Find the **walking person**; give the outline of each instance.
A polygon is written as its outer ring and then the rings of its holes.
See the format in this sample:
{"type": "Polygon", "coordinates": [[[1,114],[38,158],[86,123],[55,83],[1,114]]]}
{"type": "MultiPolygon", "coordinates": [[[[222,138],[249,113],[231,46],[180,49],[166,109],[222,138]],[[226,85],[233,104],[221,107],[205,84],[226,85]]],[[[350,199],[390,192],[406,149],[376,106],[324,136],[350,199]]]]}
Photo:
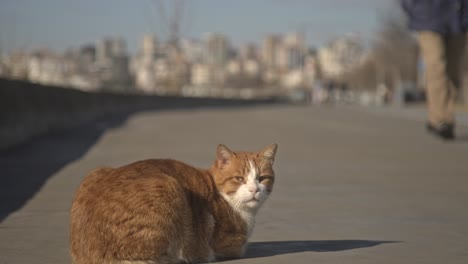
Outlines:
{"type": "Polygon", "coordinates": [[[461,67],[466,39],[466,32],[468,28],[468,0],[401,0],[402,7],[408,17],[409,27],[412,30],[417,31],[417,36],[423,60],[425,64],[426,88],[428,115],[429,119],[427,125],[428,131],[446,140],[452,140],[455,136],[454,130],[455,128],[454,105],[457,89],[461,89],[461,67]]]}

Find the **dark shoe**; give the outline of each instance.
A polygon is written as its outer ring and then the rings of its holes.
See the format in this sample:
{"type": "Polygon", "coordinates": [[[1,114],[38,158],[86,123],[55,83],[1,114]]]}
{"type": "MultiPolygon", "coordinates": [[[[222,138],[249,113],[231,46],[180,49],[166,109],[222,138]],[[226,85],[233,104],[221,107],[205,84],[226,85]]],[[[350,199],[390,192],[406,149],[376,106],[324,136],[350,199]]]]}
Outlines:
{"type": "Polygon", "coordinates": [[[427,131],[445,140],[452,140],[455,138],[454,131],[454,126],[453,124],[443,123],[439,126],[438,127],[434,126],[428,122],[426,125],[427,131]]]}

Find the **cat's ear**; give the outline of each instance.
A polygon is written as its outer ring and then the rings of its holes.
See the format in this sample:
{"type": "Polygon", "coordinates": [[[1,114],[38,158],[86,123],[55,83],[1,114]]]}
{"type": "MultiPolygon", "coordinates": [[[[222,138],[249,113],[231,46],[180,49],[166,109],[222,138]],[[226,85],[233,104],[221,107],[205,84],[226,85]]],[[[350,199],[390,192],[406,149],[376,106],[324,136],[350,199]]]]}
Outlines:
{"type": "Polygon", "coordinates": [[[222,167],[224,165],[228,163],[230,159],[234,156],[234,153],[228,148],[224,145],[223,144],[219,144],[217,148],[217,162],[218,166],[222,167]]]}
{"type": "Polygon", "coordinates": [[[277,144],[275,143],[276,144],[271,144],[266,147],[261,151],[259,152],[258,156],[263,159],[269,161],[272,165],[274,161],[277,148],[277,144]]]}

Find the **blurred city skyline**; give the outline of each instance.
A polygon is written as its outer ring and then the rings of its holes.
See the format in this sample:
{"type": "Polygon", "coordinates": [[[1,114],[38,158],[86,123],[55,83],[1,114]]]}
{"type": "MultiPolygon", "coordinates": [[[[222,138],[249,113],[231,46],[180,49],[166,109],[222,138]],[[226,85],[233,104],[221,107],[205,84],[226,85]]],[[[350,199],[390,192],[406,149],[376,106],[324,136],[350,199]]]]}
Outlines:
{"type": "MultiPolygon", "coordinates": [[[[209,32],[220,32],[226,34],[234,45],[240,45],[251,42],[259,44],[264,35],[271,33],[283,33],[302,30],[306,36],[306,44],[312,46],[321,46],[333,39],[350,33],[357,34],[365,39],[370,39],[378,26],[379,16],[394,0],[352,0],[348,1],[336,0],[325,1],[313,0],[308,1],[302,0],[285,1],[277,0],[237,1],[236,2],[209,0],[200,0],[196,1],[185,1],[184,12],[180,30],[182,38],[195,38],[200,39],[209,32]]],[[[5,0],[0,3],[0,52],[9,52],[19,49],[27,49],[48,48],[59,51],[63,51],[70,47],[90,43],[107,36],[122,37],[126,40],[129,52],[135,53],[140,45],[142,35],[153,32],[159,39],[165,40],[168,36],[154,0],[127,1],[123,0],[107,1],[93,1],[89,0],[77,1],[44,0],[40,1],[25,0],[21,1],[5,0]]],[[[161,1],[167,12],[171,12],[171,1],[161,1]]]]}

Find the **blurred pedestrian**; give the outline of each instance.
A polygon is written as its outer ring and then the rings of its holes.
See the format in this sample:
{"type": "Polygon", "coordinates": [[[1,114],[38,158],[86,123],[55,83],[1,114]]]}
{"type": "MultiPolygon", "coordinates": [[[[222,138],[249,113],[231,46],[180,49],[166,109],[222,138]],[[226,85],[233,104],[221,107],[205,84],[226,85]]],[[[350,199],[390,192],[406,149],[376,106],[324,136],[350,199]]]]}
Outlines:
{"type": "Polygon", "coordinates": [[[427,130],[444,139],[450,140],[455,138],[454,129],[455,125],[454,110],[454,105],[457,89],[459,89],[461,84],[461,67],[466,39],[466,33],[468,26],[468,0],[401,0],[401,4],[409,19],[409,28],[416,31],[426,69],[426,89],[428,112],[429,119],[427,125],[427,130]]]}

